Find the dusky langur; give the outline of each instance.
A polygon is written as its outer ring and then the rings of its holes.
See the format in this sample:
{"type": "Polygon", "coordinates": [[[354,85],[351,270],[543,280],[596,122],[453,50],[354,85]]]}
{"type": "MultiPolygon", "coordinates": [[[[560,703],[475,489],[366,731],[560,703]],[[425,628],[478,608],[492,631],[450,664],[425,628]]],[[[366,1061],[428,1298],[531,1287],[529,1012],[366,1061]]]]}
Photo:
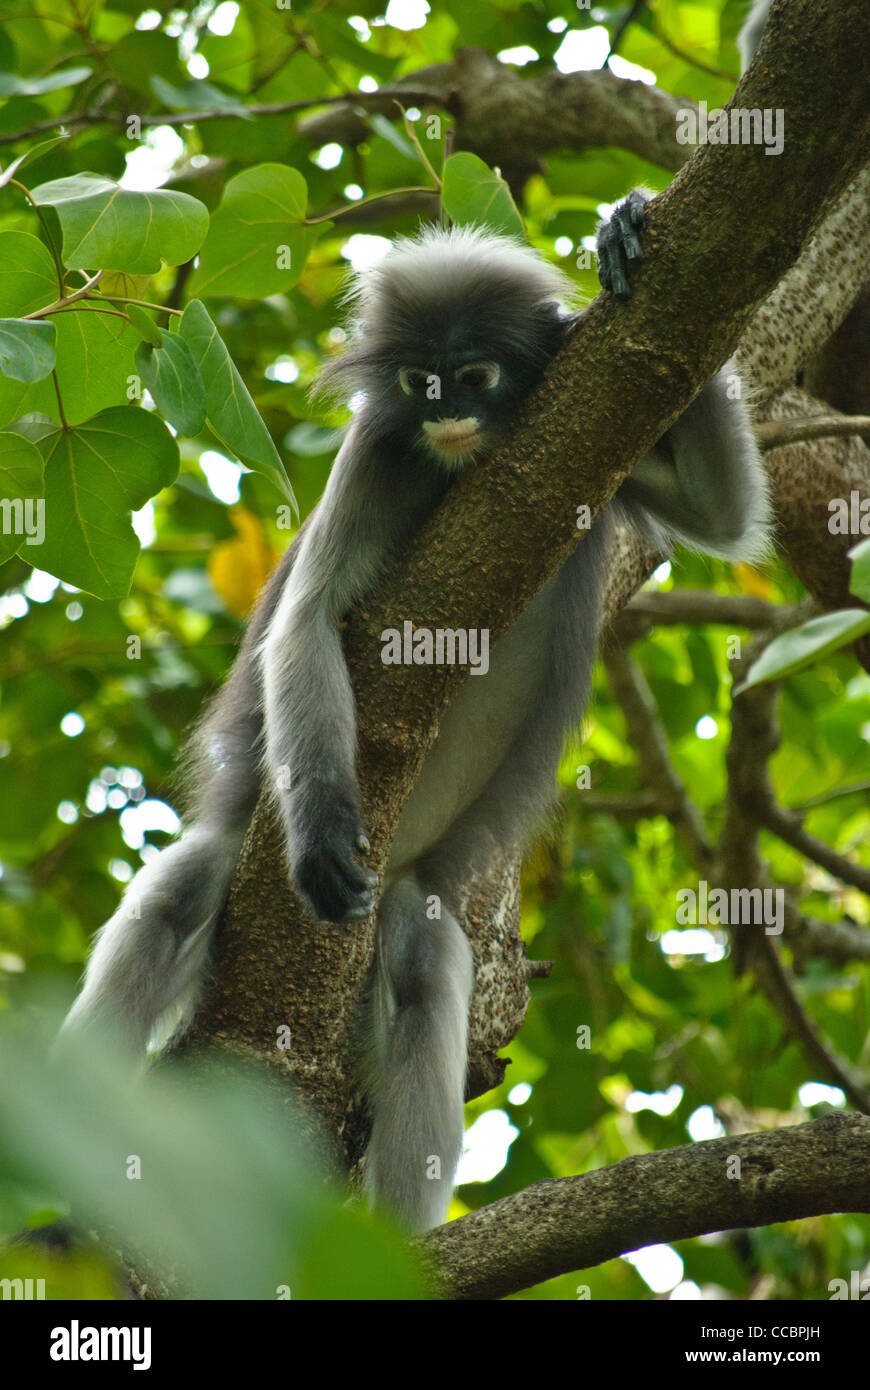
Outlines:
{"type": "MultiPolygon", "coordinates": [[[[194,738],[196,798],[182,837],[136,875],[115,915],[100,931],[66,1028],[113,1027],[142,1055],[161,1017],[194,993],[207,968],[210,941],[257,798],[265,783],[281,810],[292,882],[313,917],[333,923],[361,922],[375,907],[376,878],[364,862],[368,847],[357,785],[355,708],[339,628],[344,615],[373,591],[444,497],[452,480],[501,434],[561,346],[574,321],[571,284],[533,249],[482,229],[431,227],[395,244],[383,261],[355,284],[356,315],[348,348],[323,374],[329,389],[360,400],[319,504],[278,565],[256,606],[237,660],[194,738]]],[[[614,516],[618,511],[666,544],[674,539],[722,558],[758,558],[767,547],[769,508],[763,471],[743,403],[729,392],[723,369],[637,467],[570,558],[493,648],[487,675],[466,680],[454,697],[399,821],[377,907],[376,957],[366,998],[368,1051],[364,1080],[373,1118],[364,1178],[371,1197],[417,1231],[443,1222],[462,1145],[467,1021],[473,978],[471,951],[456,917],[472,877],[501,852],[517,848],[552,804],[563,736],[580,725],[593,667],[614,516]],[[440,919],[426,915],[431,894],[441,899],[440,919]]],[[[604,287],[627,294],[629,264],[639,259],[644,194],[634,193],[599,230],[599,266],[604,287]]]]}
{"type": "Polygon", "coordinates": [[[764,28],[766,24],[772,0],[752,0],[752,4],[739,33],[736,41],[741,63],[741,74],[748,68],[759,46],[764,28]]]}

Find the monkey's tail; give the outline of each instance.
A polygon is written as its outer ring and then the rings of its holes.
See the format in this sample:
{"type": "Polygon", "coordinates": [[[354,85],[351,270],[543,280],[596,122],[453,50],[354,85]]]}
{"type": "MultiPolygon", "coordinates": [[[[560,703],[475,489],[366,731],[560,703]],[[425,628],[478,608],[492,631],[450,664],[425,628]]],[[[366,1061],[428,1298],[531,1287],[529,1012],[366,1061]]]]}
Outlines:
{"type": "Polygon", "coordinates": [[[190,1016],[204,979],[213,932],[232,877],[245,832],[245,825],[195,824],[136,875],[117,910],[99,931],[87,967],[83,987],[63,1026],[60,1040],[81,1032],[100,1032],[136,1057],[142,1057],[157,1030],[171,1036],[190,1016]]]}
{"type": "Polygon", "coordinates": [[[368,997],[366,1049],[362,1061],[363,1081],[372,1111],[372,1127],[365,1163],[365,1186],[375,1205],[387,1209],[411,1231],[419,1232],[441,1224],[445,1220],[462,1147],[468,1016],[474,974],[470,946],[458,922],[442,904],[435,920],[428,918],[426,892],[415,878],[406,876],[386,889],[379,909],[376,959],[368,997]]]}
{"type": "Polygon", "coordinates": [[[185,756],[192,814],[182,836],[136,873],[115,913],[99,931],[88,963],[82,990],[65,1021],[59,1041],[81,1031],[101,1032],[137,1057],[143,1057],[150,1041],[165,1041],[189,1020],[206,974],[211,942],[256,802],[261,784],[259,749],[262,731],[255,672],[245,646],[189,745],[185,756]]]}

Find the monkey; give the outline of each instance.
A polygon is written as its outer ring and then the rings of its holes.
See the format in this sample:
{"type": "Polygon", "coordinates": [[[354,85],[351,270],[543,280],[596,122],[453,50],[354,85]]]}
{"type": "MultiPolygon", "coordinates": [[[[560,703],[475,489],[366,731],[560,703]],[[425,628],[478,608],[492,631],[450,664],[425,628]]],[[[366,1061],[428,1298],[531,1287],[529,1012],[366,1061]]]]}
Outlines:
{"type": "MultiPolygon", "coordinates": [[[[362,922],[377,908],[375,958],[365,999],[363,1085],[372,1117],[363,1182],[372,1205],[389,1210],[412,1232],[444,1222],[462,1146],[468,1016],[474,979],[471,950],[458,918],[469,885],[500,853],[517,849],[552,806],[563,739],[580,726],[593,669],[614,527],[618,518],[642,528],[666,551],[677,539],[714,556],[754,560],[766,554],[771,517],[765,477],[745,406],[730,390],[723,368],[629,476],[570,557],[493,647],[488,674],[457,689],[398,822],[377,905],[356,772],[356,714],[339,625],[350,609],[371,595],[463,472],[496,440],[509,438],[510,423],[579,319],[572,282],[538,252],[514,238],[474,226],[428,227],[395,242],[381,263],[356,279],[350,298],[354,308],[347,349],[324,369],[318,389],[358,403],[321,498],[274,571],[252,615],[238,657],[193,740],[194,804],[182,836],[136,874],[116,912],[99,933],[66,1032],[110,1026],[142,1057],[160,1019],[174,1008],[189,1013],[208,968],[210,942],[260,789],[267,786],[281,814],[291,881],[312,918],[335,924],[362,922]]],[[[599,274],[605,289],[625,299],[642,253],[640,238],[647,194],[636,189],[598,231],[599,274]]]]}
{"type": "Polygon", "coordinates": [[[746,71],[759,47],[763,31],[766,24],[772,0],[752,0],[752,4],[736,40],[741,62],[740,68],[741,74],[746,71]]]}

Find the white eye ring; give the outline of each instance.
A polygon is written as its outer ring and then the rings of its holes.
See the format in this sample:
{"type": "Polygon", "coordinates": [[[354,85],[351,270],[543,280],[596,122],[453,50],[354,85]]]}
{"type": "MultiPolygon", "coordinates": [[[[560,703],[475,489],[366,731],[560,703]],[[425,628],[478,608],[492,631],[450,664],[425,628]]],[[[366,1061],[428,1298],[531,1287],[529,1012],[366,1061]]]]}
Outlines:
{"type": "Polygon", "coordinates": [[[456,380],[461,382],[470,374],[483,374],[482,388],[486,390],[494,389],[500,380],[500,368],[498,364],[486,361],[467,363],[456,371],[456,380]]]}
{"type": "Polygon", "coordinates": [[[405,395],[410,396],[426,388],[431,375],[423,369],[407,368],[401,368],[398,374],[398,378],[401,389],[405,395]]]}

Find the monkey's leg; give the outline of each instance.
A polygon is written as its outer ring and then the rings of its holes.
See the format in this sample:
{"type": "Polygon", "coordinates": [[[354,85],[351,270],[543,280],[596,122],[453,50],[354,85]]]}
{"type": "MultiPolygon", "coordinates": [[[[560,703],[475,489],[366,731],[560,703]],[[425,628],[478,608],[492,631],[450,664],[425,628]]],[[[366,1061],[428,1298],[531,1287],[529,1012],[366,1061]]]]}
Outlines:
{"type": "Polygon", "coordinates": [[[444,1223],[462,1147],[468,1012],[473,980],[471,949],[458,922],[442,904],[439,918],[427,917],[427,896],[417,880],[406,876],[387,889],[379,909],[376,960],[370,999],[370,1029],[367,1086],[373,1110],[373,1127],[366,1158],[366,1187],[376,1203],[393,1212],[410,1230],[419,1231],[444,1223]]]}

